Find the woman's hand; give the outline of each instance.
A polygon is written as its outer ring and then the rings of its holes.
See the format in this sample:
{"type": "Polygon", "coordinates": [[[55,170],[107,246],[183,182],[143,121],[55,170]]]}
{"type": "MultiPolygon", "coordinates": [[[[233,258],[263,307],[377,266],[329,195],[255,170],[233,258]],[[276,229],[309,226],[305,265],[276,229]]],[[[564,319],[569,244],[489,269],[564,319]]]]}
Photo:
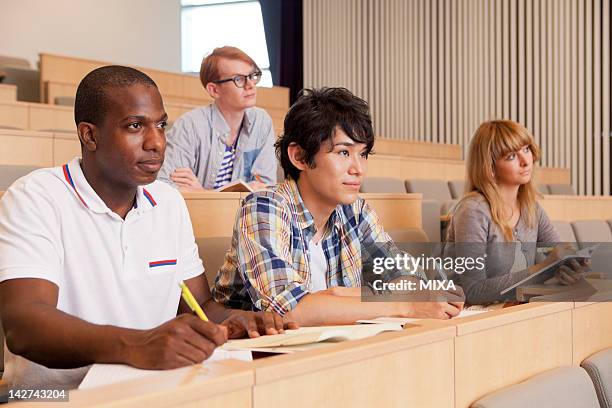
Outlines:
{"type": "Polygon", "coordinates": [[[556,270],[555,276],[560,283],[566,285],[570,285],[574,284],[578,282],[584,277],[586,273],[590,271],[590,259],[583,259],[577,260],[572,258],[568,263],[561,265],[557,271],[556,270]]]}

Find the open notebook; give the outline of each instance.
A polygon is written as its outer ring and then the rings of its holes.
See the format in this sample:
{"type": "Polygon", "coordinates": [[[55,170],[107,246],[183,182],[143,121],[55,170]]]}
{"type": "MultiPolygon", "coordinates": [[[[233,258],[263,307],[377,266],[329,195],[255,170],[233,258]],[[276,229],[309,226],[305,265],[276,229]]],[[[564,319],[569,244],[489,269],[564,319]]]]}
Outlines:
{"type": "Polygon", "coordinates": [[[222,192],[253,192],[253,190],[250,185],[249,185],[242,180],[241,179],[237,179],[215,190],[215,191],[222,192]]]}
{"type": "MultiPolygon", "coordinates": [[[[121,364],[94,364],[90,369],[79,386],[79,389],[88,389],[116,383],[150,376],[159,374],[160,370],[145,370],[121,364]]],[[[252,361],[252,356],[250,351],[230,351],[218,348],[214,352],[212,356],[203,363],[232,359],[247,361],[252,361]]]]}
{"type": "Polygon", "coordinates": [[[247,350],[302,345],[324,342],[335,342],[360,339],[370,337],[383,332],[390,331],[398,331],[402,330],[402,325],[395,323],[385,323],[387,324],[367,325],[351,325],[335,326],[305,327],[294,330],[287,330],[284,334],[263,336],[250,339],[230,340],[222,347],[227,350],[247,350]]]}

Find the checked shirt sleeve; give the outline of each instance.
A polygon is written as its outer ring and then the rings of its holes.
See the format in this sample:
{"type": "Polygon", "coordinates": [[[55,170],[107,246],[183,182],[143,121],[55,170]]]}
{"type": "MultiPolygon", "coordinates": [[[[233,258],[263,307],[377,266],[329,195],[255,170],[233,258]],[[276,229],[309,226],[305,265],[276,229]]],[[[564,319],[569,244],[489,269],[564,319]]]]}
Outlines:
{"type": "Polygon", "coordinates": [[[286,313],[296,307],[299,300],[307,293],[305,277],[301,276],[292,266],[291,243],[291,216],[287,207],[277,200],[265,194],[252,194],[244,202],[236,226],[239,230],[238,239],[238,267],[241,274],[246,288],[256,309],[264,311],[274,311],[280,314],[286,313]]]}

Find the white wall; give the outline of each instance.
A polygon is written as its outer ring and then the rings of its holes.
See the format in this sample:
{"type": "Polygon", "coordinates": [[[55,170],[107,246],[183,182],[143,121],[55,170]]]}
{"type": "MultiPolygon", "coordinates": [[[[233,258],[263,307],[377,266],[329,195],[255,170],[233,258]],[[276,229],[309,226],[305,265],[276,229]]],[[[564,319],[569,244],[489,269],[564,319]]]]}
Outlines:
{"type": "Polygon", "coordinates": [[[35,67],[40,52],[79,57],[127,65],[133,65],[176,72],[180,72],[181,60],[180,0],[0,0],[0,55],[13,56],[27,58],[35,67]]]}

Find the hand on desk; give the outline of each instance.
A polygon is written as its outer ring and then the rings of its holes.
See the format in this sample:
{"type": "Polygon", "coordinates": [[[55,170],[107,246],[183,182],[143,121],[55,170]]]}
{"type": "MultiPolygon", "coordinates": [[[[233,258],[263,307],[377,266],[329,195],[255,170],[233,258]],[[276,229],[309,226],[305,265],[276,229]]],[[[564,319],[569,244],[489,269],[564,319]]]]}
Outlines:
{"type": "Polygon", "coordinates": [[[444,302],[422,301],[417,302],[411,302],[410,306],[410,312],[405,316],[411,317],[422,318],[445,319],[449,319],[458,315],[463,308],[463,302],[444,302]]]}
{"type": "Polygon", "coordinates": [[[298,324],[292,321],[285,319],[279,314],[271,312],[253,312],[237,310],[232,310],[231,315],[220,324],[228,329],[228,338],[239,338],[247,336],[253,338],[262,335],[270,335],[284,333],[284,329],[295,329],[300,328],[298,324]]]}
{"type": "MultiPolygon", "coordinates": [[[[399,308],[398,313],[403,317],[436,318],[441,319],[448,319],[458,315],[464,306],[465,296],[460,286],[454,291],[424,291],[416,295],[406,291],[407,298],[412,300],[416,296],[423,300],[399,302],[399,308]]],[[[345,297],[362,297],[362,287],[339,287],[332,287],[322,291],[316,292],[317,295],[322,294],[345,297]]]]}
{"type": "Polygon", "coordinates": [[[427,300],[412,302],[413,306],[413,317],[426,318],[449,319],[458,315],[464,307],[465,301],[465,295],[461,287],[457,286],[455,290],[435,290],[427,291],[431,300],[427,300]]]}
{"type": "Polygon", "coordinates": [[[170,176],[171,180],[181,189],[192,191],[198,191],[204,189],[197,178],[193,172],[190,168],[177,168],[170,176]]]}
{"type": "Polygon", "coordinates": [[[212,355],[215,348],[225,343],[228,338],[228,331],[226,327],[202,320],[193,314],[181,314],[175,318],[153,329],[140,331],[135,336],[129,336],[124,340],[128,343],[126,362],[130,365],[145,369],[170,369],[200,363],[212,355]]]}

